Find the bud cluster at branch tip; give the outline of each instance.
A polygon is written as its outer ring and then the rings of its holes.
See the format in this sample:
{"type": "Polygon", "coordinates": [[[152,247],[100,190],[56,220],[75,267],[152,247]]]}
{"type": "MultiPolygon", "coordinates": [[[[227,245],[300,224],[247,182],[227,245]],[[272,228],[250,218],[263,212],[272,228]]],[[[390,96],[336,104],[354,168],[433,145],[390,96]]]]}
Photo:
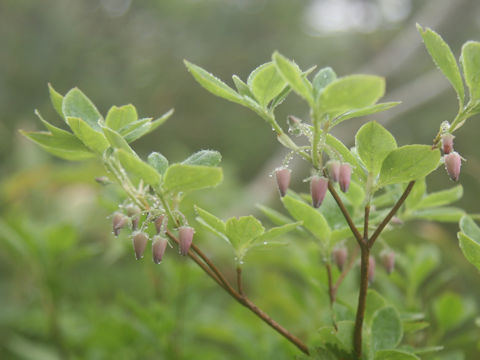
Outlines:
{"type": "Polygon", "coordinates": [[[149,238],[147,234],[145,232],[141,232],[137,231],[132,234],[132,241],[136,258],[138,260],[142,258],[149,238]]]}
{"type": "Polygon", "coordinates": [[[345,265],[348,257],[348,250],[346,247],[342,246],[335,249],[334,249],[332,253],[334,261],[340,271],[343,271],[345,265]]]}
{"type": "Polygon", "coordinates": [[[291,175],[291,170],[287,168],[280,168],[275,171],[275,175],[277,183],[277,184],[281,197],[285,196],[290,183],[291,175]]]}
{"type": "Polygon", "coordinates": [[[310,189],[312,201],[312,206],[316,208],[319,208],[323,201],[328,187],[328,180],[327,178],[316,175],[311,178],[310,185],[310,189]]]}
{"type": "Polygon", "coordinates": [[[194,230],[192,227],[186,226],[181,226],[178,231],[179,240],[180,248],[180,253],[183,257],[187,255],[190,248],[193,240],[194,230]]]}
{"type": "Polygon", "coordinates": [[[351,172],[352,170],[350,164],[346,163],[340,164],[339,182],[340,187],[343,192],[347,192],[349,188],[350,184],[351,176],[351,172]]]}

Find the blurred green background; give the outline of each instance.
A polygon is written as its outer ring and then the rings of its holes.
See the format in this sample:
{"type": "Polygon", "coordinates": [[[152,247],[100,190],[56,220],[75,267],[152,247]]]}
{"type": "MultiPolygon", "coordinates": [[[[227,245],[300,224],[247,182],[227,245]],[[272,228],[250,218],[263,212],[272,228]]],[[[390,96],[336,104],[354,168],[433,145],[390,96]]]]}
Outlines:
{"type": "MultiPolygon", "coordinates": [[[[108,216],[114,209],[119,195],[115,189],[101,188],[93,179],[104,172],[98,163],[69,163],[53,158],[19,136],[17,129],[40,129],[33,112],[36,107],[49,121],[62,125],[50,105],[46,83],[50,82],[62,93],[77,85],[93,100],[103,114],[112,105],[135,104],[141,117],[158,116],[173,107],[176,113],[163,127],[133,145],[142,154],[157,150],[176,162],[202,147],[221,151],[226,178],[221,188],[191,196],[191,200],[224,217],[254,213],[257,201],[279,208],[271,173],[286,153],[278,146],[268,126],[251,112],[206,93],[193,79],[182,64],[185,58],[209,70],[231,84],[232,73],[245,79],[253,68],[269,60],[274,49],[295,60],[302,68],[332,66],[339,76],[359,71],[387,77],[387,100],[401,100],[404,104],[375,118],[396,135],[399,144],[430,142],[441,121],[452,119],[457,109],[454,92],[432,63],[415,28],[416,21],[441,33],[457,55],[466,39],[480,40],[480,3],[476,0],[312,0],[308,1],[266,0],[76,0],[1,0],[0,11],[0,359],[292,359],[298,351],[226,295],[192,263],[170,251],[162,265],[135,261],[127,237],[112,238],[108,216]]],[[[437,321],[422,336],[430,334],[430,341],[447,343],[442,359],[475,359],[479,352],[479,332],[474,323],[480,299],[480,274],[461,257],[456,238],[457,225],[415,223],[389,235],[389,240],[414,257],[420,253],[436,254],[429,276],[442,285],[430,291],[425,284],[418,289],[418,301],[410,308],[432,314],[432,304],[446,294],[456,293],[461,300],[462,318],[446,329],[437,321]]],[[[320,280],[324,275],[318,256],[306,242],[252,257],[246,272],[246,286],[252,298],[277,320],[305,340],[313,339],[316,328],[328,324],[327,298],[320,280]]],[[[473,213],[480,213],[480,158],[478,148],[479,116],[458,132],[455,148],[466,160],[461,179],[466,195],[458,205],[473,213]]],[[[202,234],[197,239],[232,279],[231,253],[221,241],[202,234]]],[[[288,113],[307,118],[307,108],[293,95],[279,109],[277,116],[283,126],[288,113]]],[[[343,123],[334,134],[351,145],[355,132],[367,118],[343,123]]],[[[436,171],[428,185],[434,190],[452,187],[444,172],[436,171]]],[[[293,188],[303,189],[302,179],[309,174],[299,163],[293,188]]],[[[379,277],[378,289],[395,294],[385,277],[379,277]]]]}

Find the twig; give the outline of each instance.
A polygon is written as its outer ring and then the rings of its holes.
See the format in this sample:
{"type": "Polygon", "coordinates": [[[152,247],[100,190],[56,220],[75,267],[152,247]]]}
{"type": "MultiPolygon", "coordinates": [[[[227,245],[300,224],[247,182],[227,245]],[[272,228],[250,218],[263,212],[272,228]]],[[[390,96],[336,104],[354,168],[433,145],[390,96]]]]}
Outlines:
{"type": "Polygon", "coordinates": [[[362,236],[355,225],[351,217],[343,203],[340,197],[336,191],[332,182],[330,180],[328,183],[328,188],[338,205],[348,224],[353,234],[360,246],[361,247],[365,245],[364,241],[362,236]]]}
{"type": "Polygon", "coordinates": [[[370,248],[367,246],[362,246],[361,249],[361,268],[360,285],[358,302],[356,316],[354,331],[354,351],[357,359],[361,359],[362,349],[362,331],[366,305],[368,286],[368,272],[369,264],[370,248]]]}
{"type": "Polygon", "coordinates": [[[415,183],[415,180],[409,182],[405,190],[402,195],[394,206],[379,225],[373,234],[368,241],[368,245],[369,249],[373,246],[376,240],[381,233],[388,224],[392,218],[403,204],[406,199],[411,191],[415,183]]]}
{"type": "Polygon", "coordinates": [[[236,270],[237,272],[237,281],[238,291],[241,296],[244,296],[243,286],[242,275],[242,269],[239,265],[236,270]]]}

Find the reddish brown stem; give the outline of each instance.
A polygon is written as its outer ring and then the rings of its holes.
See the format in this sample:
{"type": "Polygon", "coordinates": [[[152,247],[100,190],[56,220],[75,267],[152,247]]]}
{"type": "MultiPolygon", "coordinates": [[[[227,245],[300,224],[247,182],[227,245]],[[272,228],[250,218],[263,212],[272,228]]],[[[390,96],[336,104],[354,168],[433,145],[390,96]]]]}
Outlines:
{"type": "Polygon", "coordinates": [[[326,263],[327,277],[328,281],[329,295],[330,300],[330,304],[332,307],[335,301],[335,289],[334,289],[332,273],[331,265],[328,261],[328,263],[326,263]]]}
{"type": "Polygon", "coordinates": [[[354,350],[356,358],[360,360],[362,353],[362,332],[364,317],[366,306],[367,295],[368,287],[368,275],[369,261],[370,249],[366,246],[361,246],[361,258],[360,285],[358,303],[357,308],[355,325],[354,330],[354,350]]]}

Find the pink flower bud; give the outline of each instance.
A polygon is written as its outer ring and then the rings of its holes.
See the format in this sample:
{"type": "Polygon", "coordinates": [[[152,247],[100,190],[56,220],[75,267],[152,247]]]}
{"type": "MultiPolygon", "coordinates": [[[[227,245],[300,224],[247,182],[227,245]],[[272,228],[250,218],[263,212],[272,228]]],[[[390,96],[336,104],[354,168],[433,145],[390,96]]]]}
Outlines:
{"type": "Polygon", "coordinates": [[[291,170],[287,168],[282,168],[277,170],[276,169],[275,174],[277,183],[280,194],[283,197],[286,193],[289,186],[291,175],[291,170]]]}
{"type": "Polygon", "coordinates": [[[148,236],[146,233],[142,232],[135,232],[132,237],[132,240],[136,258],[138,260],[142,258],[143,258],[143,254],[145,250],[148,240],[148,236]]]}
{"type": "Polygon", "coordinates": [[[130,204],[125,207],[125,210],[128,216],[132,217],[140,214],[141,211],[139,207],[135,205],[131,204],[130,204]]]}
{"type": "Polygon", "coordinates": [[[163,223],[168,221],[168,217],[167,219],[164,214],[162,214],[156,218],[154,222],[157,234],[159,234],[160,233],[162,229],[162,225],[163,223]]]}
{"type": "Polygon", "coordinates": [[[373,281],[375,276],[375,270],[376,264],[375,260],[373,256],[369,256],[368,263],[369,261],[368,270],[368,274],[367,272],[368,280],[368,281],[370,285],[373,281]]]}
{"type": "MultiPolygon", "coordinates": [[[[403,225],[404,222],[398,217],[397,216],[393,216],[390,222],[393,225],[403,225]]],[[[373,212],[373,211],[371,208],[370,210],[373,212]]]]}
{"type": "Polygon", "coordinates": [[[123,214],[119,212],[115,212],[112,219],[112,224],[113,232],[115,236],[118,236],[120,230],[128,224],[128,217],[127,217],[123,214]]]}
{"type": "Polygon", "coordinates": [[[444,156],[445,166],[448,174],[453,181],[457,181],[459,177],[460,173],[461,163],[461,159],[460,155],[456,152],[452,152],[449,154],[444,156]]]}
{"type": "Polygon", "coordinates": [[[448,154],[452,152],[453,150],[453,141],[454,137],[452,134],[448,133],[443,135],[442,135],[441,139],[442,143],[442,147],[444,154],[448,154]]]}
{"type": "Polygon", "coordinates": [[[343,163],[345,164],[341,164],[340,168],[339,181],[340,187],[343,192],[347,192],[350,184],[351,176],[351,166],[347,163],[343,163]]]}
{"type": "Polygon", "coordinates": [[[322,203],[326,193],[328,186],[328,181],[329,180],[324,177],[317,176],[313,176],[311,179],[310,186],[312,202],[313,207],[318,208],[322,203]]]}
{"type": "Polygon", "coordinates": [[[333,255],[334,261],[340,271],[343,271],[344,267],[345,264],[348,257],[348,251],[346,247],[340,247],[333,250],[333,255]]]}
{"type": "Polygon", "coordinates": [[[152,252],[153,256],[153,260],[155,264],[159,264],[162,260],[162,258],[164,254],[168,243],[167,239],[162,237],[158,235],[153,236],[152,252]]]}
{"type": "Polygon", "coordinates": [[[187,255],[193,240],[194,230],[192,227],[186,226],[181,226],[179,229],[180,255],[186,256],[187,255]]]}
{"type": "Polygon", "coordinates": [[[132,225],[132,229],[133,231],[137,230],[140,218],[138,217],[140,216],[135,216],[131,218],[132,225]]]}
{"type": "Polygon", "coordinates": [[[383,265],[386,270],[388,274],[391,274],[393,272],[395,264],[395,254],[393,251],[389,251],[382,254],[382,261],[383,265]]]}
{"type": "Polygon", "coordinates": [[[340,169],[341,165],[339,161],[333,160],[335,161],[329,161],[327,164],[327,170],[330,177],[333,182],[338,182],[340,177],[340,169]]]}

